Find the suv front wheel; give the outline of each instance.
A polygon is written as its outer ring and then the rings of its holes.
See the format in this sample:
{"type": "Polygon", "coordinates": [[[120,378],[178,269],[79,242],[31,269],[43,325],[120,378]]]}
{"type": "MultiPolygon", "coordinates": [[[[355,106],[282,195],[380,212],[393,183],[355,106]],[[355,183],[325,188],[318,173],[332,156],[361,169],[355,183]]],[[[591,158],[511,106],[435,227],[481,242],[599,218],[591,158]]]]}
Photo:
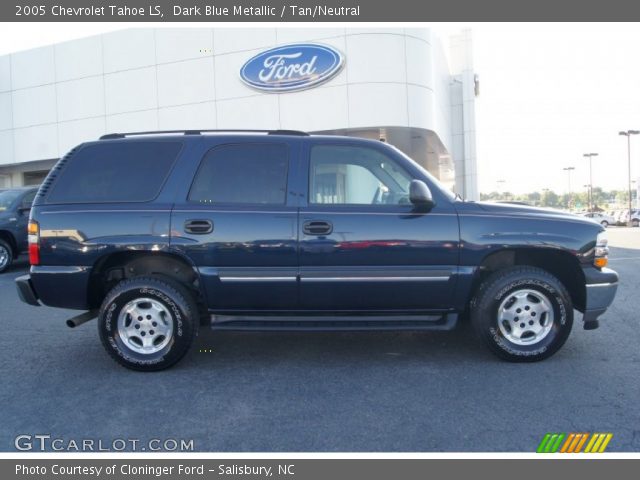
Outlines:
{"type": "Polygon", "coordinates": [[[178,362],[188,351],[196,335],[199,324],[199,311],[194,297],[188,289],[181,284],[169,278],[159,277],[139,277],[120,282],[107,295],[100,309],[98,325],[101,340],[108,353],[120,364],[131,369],[143,371],[153,371],[165,369],[178,362]]]}
{"type": "Polygon", "coordinates": [[[493,273],[481,285],[471,304],[471,320],[476,332],[493,353],[504,359],[515,362],[530,362],[542,360],[551,356],[565,343],[571,331],[573,320],[573,305],[569,294],[563,284],[555,277],[544,270],[535,267],[523,266],[510,268],[493,273]]]}

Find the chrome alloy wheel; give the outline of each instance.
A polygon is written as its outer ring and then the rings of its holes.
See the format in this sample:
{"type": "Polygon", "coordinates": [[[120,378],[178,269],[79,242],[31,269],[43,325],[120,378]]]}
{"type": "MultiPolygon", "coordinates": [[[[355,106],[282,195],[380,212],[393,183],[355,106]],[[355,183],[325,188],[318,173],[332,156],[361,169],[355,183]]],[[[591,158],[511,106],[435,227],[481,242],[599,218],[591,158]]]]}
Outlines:
{"type": "Polygon", "coordinates": [[[169,310],[159,301],[149,298],[138,298],[127,303],[122,309],[118,317],[118,333],[125,345],[134,352],[146,355],[153,354],[163,349],[171,341],[173,334],[173,322],[169,310]]]}
{"type": "Polygon", "coordinates": [[[9,262],[10,257],[10,253],[7,249],[7,248],[2,245],[0,245],[0,270],[1,270],[6,267],[8,262],[9,262]]]}
{"type": "Polygon", "coordinates": [[[553,325],[554,315],[552,304],[546,295],[536,290],[530,289],[519,289],[509,294],[501,303],[498,309],[498,326],[504,337],[512,343],[518,345],[532,345],[538,343],[548,335],[553,325]]]}

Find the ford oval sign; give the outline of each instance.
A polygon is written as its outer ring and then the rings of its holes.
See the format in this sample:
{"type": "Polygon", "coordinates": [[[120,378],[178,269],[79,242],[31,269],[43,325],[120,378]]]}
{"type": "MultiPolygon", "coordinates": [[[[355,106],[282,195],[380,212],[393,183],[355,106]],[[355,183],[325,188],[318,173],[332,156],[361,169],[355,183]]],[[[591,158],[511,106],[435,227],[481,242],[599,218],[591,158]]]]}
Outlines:
{"type": "Polygon", "coordinates": [[[327,81],[339,72],[343,65],[344,59],[340,52],[328,46],[317,44],[292,44],[273,48],[257,55],[246,62],[241,69],[240,75],[243,82],[256,89],[268,92],[278,92],[299,90],[316,86],[327,81]]]}

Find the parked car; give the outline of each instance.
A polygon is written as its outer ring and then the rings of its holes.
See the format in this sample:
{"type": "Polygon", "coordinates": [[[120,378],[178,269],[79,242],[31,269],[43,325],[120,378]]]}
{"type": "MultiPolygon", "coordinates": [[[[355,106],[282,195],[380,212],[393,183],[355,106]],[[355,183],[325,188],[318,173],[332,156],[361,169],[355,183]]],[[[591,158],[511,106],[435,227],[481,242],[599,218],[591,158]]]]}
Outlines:
{"type": "Polygon", "coordinates": [[[619,226],[622,226],[623,224],[623,218],[625,215],[625,210],[617,210],[615,216],[614,215],[615,224],[619,226]]]}
{"type": "MultiPolygon", "coordinates": [[[[631,225],[634,227],[638,227],[640,224],[640,210],[636,209],[631,209],[631,225]]],[[[624,210],[620,218],[620,223],[623,225],[628,225],[629,221],[629,210],[624,210]]]]}
{"type": "Polygon", "coordinates": [[[32,202],[37,191],[37,187],[20,188],[8,189],[0,191],[0,273],[3,273],[12,263],[17,256],[27,250],[27,225],[32,202]]]}
{"type": "Polygon", "coordinates": [[[616,225],[616,219],[604,213],[594,212],[584,213],[584,217],[591,219],[596,222],[601,224],[605,228],[611,225],[616,225]]]}
{"type": "Polygon", "coordinates": [[[159,370],[177,363],[189,349],[201,323],[219,330],[449,330],[467,316],[481,339],[499,358],[526,363],[550,357],[565,343],[573,326],[574,308],[583,313],[584,328],[593,330],[615,296],[619,275],[606,267],[608,251],[604,227],[589,220],[558,211],[515,205],[463,201],[396,148],[383,142],[289,131],[249,132],[186,132],[182,133],[111,134],[72,149],[52,170],[36,196],[29,225],[31,273],[16,279],[19,294],[25,303],[85,311],[67,322],[72,328],[98,316],[99,335],[106,350],[118,363],[135,370],[159,370]]]}

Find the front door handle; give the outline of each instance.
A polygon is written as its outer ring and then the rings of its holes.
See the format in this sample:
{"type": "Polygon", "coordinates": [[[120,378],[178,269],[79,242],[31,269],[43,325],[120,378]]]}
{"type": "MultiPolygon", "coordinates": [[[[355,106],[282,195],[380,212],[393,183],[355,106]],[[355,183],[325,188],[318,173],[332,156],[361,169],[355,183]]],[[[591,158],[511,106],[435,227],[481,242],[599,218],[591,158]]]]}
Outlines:
{"type": "Polygon", "coordinates": [[[186,220],[184,227],[185,232],[192,234],[210,234],[213,230],[213,222],[209,220],[203,219],[195,219],[191,220],[186,220]]]}
{"type": "Polygon", "coordinates": [[[306,235],[317,236],[321,236],[328,235],[332,233],[333,227],[331,223],[327,221],[312,220],[304,222],[303,227],[303,231],[306,235]]]}

